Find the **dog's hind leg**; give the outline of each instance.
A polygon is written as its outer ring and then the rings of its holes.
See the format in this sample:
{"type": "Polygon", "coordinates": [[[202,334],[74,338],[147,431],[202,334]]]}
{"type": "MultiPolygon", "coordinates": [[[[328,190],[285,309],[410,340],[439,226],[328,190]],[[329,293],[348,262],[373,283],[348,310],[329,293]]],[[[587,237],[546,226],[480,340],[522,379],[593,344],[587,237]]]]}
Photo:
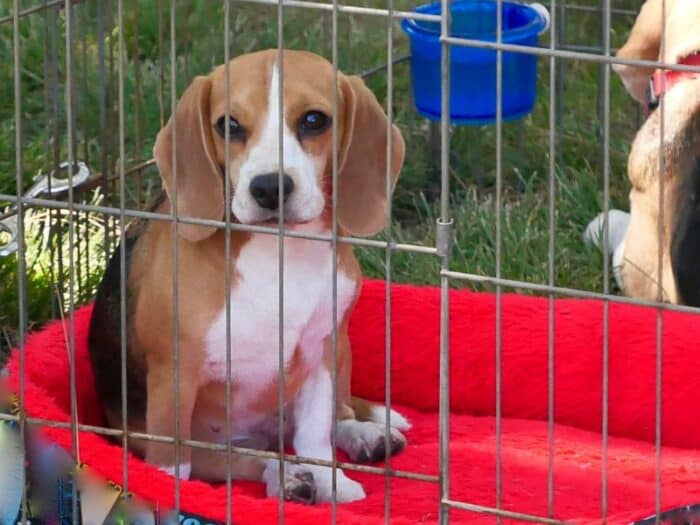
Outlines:
{"type": "MultiPolygon", "coordinates": [[[[384,426],[387,418],[386,407],[384,404],[377,403],[358,397],[351,397],[350,405],[355,413],[355,417],[358,421],[367,422],[373,422],[384,426]]],[[[392,428],[403,431],[410,429],[411,425],[407,418],[394,409],[390,409],[389,416],[389,423],[392,428]]]]}
{"type": "Polygon", "coordinates": [[[338,421],[337,443],[339,448],[347,453],[352,460],[363,463],[376,461],[380,461],[399,452],[405,448],[407,441],[402,432],[410,429],[410,424],[406,418],[392,408],[389,413],[389,452],[386,448],[386,406],[368,401],[357,397],[353,397],[350,404],[355,414],[355,418],[349,418],[338,421]]]}
{"type": "Polygon", "coordinates": [[[352,352],[346,322],[338,330],[337,421],[337,446],[349,455],[353,461],[360,462],[379,461],[400,451],[406,446],[407,441],[402,432],[411,428],[407,418],[393,409],[389,411],[389,451],[385,440],[386,422],[386,405],[369,401],[359,397],[353,397],[350,393],[352,352]]]}

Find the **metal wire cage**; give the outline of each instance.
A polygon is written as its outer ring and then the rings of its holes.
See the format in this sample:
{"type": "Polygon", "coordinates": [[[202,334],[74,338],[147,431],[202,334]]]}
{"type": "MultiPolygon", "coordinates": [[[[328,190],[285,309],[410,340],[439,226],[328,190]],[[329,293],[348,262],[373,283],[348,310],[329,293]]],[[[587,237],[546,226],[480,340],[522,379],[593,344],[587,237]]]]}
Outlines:
{"type": "MultiPolygon", "coordinates": [[[[502,22],[499,16],[496,43],[449,36],[449,0],[442,0],[442,16],[416,15],[416,2],[402,0],[341,2],[296,0],[225,0],[221,3],[171,0],[151,2],[55,0],[32,3],[13,0],[12,6],[0,7],[0,45],[12,59],[13,84],[0,108],[14,126],[1,131],[9,146],[0,145],[0,171],[16,174],[12,179],[0,179],[0,200],[11,204],[0,216],[8,231],[16,231],[9,285],[1,322],[18,328],[5,334],[3,345],[23,349],[27,332],[34,324],[65,314],[72,327],[75,308],[92,299],[105,264],[130,220],[137,218],[206,225],[278,235],[280,259],[284,260],[284,236],[306,237],[329,242],[335,253],[339,244],[348,243],[360,248],[365,271],[386,280],[386,363],[391,363],[391,282],[411,279],[409,257],[429,259],[419,280],[441,286],[440,397],[440,475],[392,472],[391,466],[361,468],[376,475],[414,477],[440,483],[440,499],[434,503],[442,523],[448,523],[450,508],[553,524],[553,469],[550,461],[548,516],[532,516],[502,509],[500,453],[496,465],[496,506],[486,507],[452,499],[449,484],[449,289],[461,286],[492,289],[496,292],[496,443],[501,441],[501,294],[505,288],[549,296],[549,411],[550,441],[554,423],[554,297],[561,296],[604,299],[603,428],[603,462],[607,445],[607,301],[652,305],[613,294],[608,250],[593,269],[601,274],[587,289],[566,278],[557,270],[560,186],[567,163],[574,163],[577,146],[569,113],[582,96],[594,101],[586,124],[594,149],[584,155],[593,175],[592,184],[605,211],[625,194],[612,179],[622,178],[628,144],[642,116],[611,81],[611,65],[619,62],[659,67],[665,65],[614,58],[613,39],[622,40],[643,0],[579,2],[549,1],[551,23],[544,47],[528,47],[502,43],[502,22]],[[332,236],[284,232],[282,215],[278,227],[252,227],[224,221],[206,221],[142,211],[160,183],[150,153],[156,133],[174,110],[179,94],[192,78],[237,55],[259,47],[304,47],[327,56],[335,68],[363,74],[382,101],[391,125],[396,119],[407,132],[411,151],[405,165],[413,171],[410,186],[397,188],[395,204],[388,209],[391,227],[378,239],[338,237],[335,216],[332,236]],[[497,120],[494,128],[456,128],[449,123],[449,55],[455,45],[497,50],[497,120]],[[407,83],[407,46],[396,23],[411,17],[441,23],[442,123],[430,124],[411,112],[407,83]],[[504,237],[509,235],[503,214],[531,183],[518,175],[518,160],[539,173],[540,226],[543,233],[540,271],[534,279],[505,267],[504,237]],[[536,114],[523,122],[502,122],[502,52],[529,53],[546,59],[539,63],[540,94],[536,114]],[[472,190],[487,195],[494,214],[489,235],[479,240],[491,250],[486,268],[458,261],[465,242],[474,241],[464,235],[465,219],[456,216],[455,208],[472,190]],[[527,158],[521,136],[536,132],[535,140],[547,145],[538,159],[527,158]],[[568,72],[584,77],[589,86],[575,93],[568,89],[568,72]],[[418,201],[425,203],[423,215],[405,209],[418,201]],[[614,94],[622,112],[616,114],[610,106],[614,94]],[[362,48],[369,37],[374,43],[371,52],[362,48]],[[37,281],[37,264],[46,272],[37,281]],[[40,174],[27,192],[33,172],[40,174]]],[[[71,365],[73,452],[78,452],[75,371],[71,365]]],[[[16,419],[21,427],[37,423],[23,413],[23,380],[20,376],[20,415],[0,414],[3,419],[16,419]]],[[[177,446],[212,446],[208,444],[140,434],[139,439],[168,439],[177,446]]],[[[334,128],[333,203],[336,199],[338,132],[334,128]]],[[[126,421],[120,435],[124,445],[125,491],[128,487],[126,421]]],[[[391,404],[391,370],[386,366],[387,411],[391,404]]],[[[283,319],[284,279],[280,270],[279,315],[283,319]]],[[[606,479],[603,473],[602,519],[606,516],[606,479]]],[[[661,372],[659,363],[656,397],[660,400],[661,372]]],[[[657,338],[658,363],[662,355],[661,336],[657,338]]],[[[391,516],[387,481],[386,518],[391,516]]],[[[75,345],[72,328],[68,345],[71,353],[75,345]]],[[[661,419],[661,403],[657,403],[657,426],[661,419]]],[[[226,505],[231,521],[231,490],[226,505]]],[[[656,447],[660,455],[661,440],[658,428],[656,447]]],[[[122,248],[122,288],[124,284],[124,252],[122,248]]],[[[113,429],[90,429],[114,435],[113,429]]],[[[125,391],[125,359],[121,362],[125,391]]],[[[228,461],[234,448],[227,446],[228,461]]]]}

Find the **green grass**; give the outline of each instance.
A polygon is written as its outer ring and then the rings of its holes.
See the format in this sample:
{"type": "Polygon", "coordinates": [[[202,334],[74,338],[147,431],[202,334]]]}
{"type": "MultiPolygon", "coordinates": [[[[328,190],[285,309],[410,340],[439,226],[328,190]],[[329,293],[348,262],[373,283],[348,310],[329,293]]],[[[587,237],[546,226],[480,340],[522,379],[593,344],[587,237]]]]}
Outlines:
{"type": "MultiPolygon", "coordinates": [[[[451,143],[451,200],[456,233],[452,269],[491,276],[496,270],[496,215],[502,214],[501,276],[541,283],[548,282],[549,210],[549,59],[539,59],[538,100],[534,112],[520,121],[503,124],[502,159],[502,208],[496,210],[496,131],[492,126],[454,128],[451,143]]],[[[603,78],[601,65],[563,60],[565,84],[558,121],[555,206],[555,280],[558,285],[589,290],[603,290],[602,256],[585,248],[580,238],[585,225],[603,207],[602,132],[597,95],[603,78]]],[[[20,30],[22,69],[22,139],[25,189],[35,174],[50,168],[56,160],[67,158],[65,94],[65,17],[53,11],[47,17],[40,13],[21,19],[20,30]]],[[[89,300],[104,264],[105,231],[114,231],[99,214],[80,215],[75,237],[84,240],[73,252],[74,294],[69,294],[69,262],[67,216],[37,211],[28,216],[27,321],[31,327],[57,315],[71,299],[78,303],[89,300]]],[[[150,157],[153,140],[170,107],[169,2],[141,0],[126,4],[125,21],[126,57],[124,74],[126,167],[150,157]]],[[[77,155],[97,171],[114,174],[118,160],[118,74],[116,13],[107,13],[105,50],[106,96],[105,128],[100,126],[99,65],[95,1],[74,7],[73,92],[77,155]]],[[[433,245],[437,203],[433,200],[440,152],[431,145],[430,125],[416,114],[411,99],[408,63],[401,63],[394,68],[394,116],[407,141],[407,156],[393,202],[395,239],[400,242],[433,245]]],[[[224,60],[222,9],[219,4],[190,0],[178,2],[176,43],[177,93],[181,92],[194,75],[206,72],[224,60]]],[[[386,22],[378,17],[341,15],[338,27],[340,69],[355,74],[386,62],[386,22]]],[[[610,205],[627,208],[626,156],[638,122],[638,110],[613,74],[610,93],[610,205]]],[[[235,2],[232,7],[231,55],[277,45],[277,8],[235,2]]],[[[329,13],[292,8],[285,9],[286,47],[311,50],[331,58],[332,20],[329,13]]],[[[0,82],[0,193],[16,194],[13,82],[0,82]]],[[[14,339],[18,321],[17,257],[0,257],[0,349],[14,339]]],[[[392,279],[401,282],[437,284],[439,267],[435,257],[405,253],[392,254],[392,279]]],[[[565,36],[569,45],[599,46],[602,20],[597,14],[569,11],[565,36]]],[[[129,207],[142,207],[160,184],[152,168],[139,179],[131,175],[127,189],[129,207]]],[[[0,78],[13,79],[12,24],[0,25],[0,78]]],[[[366,275],[385,277],[385,251],[360,249],[359,254],[366,275]]],[[[613,46],[621,45],[634,19],[627,16],[613,16],[613,46]]],[[[86,202],[118,203],[118,188],[112,184],[105,195],[99,189],[79,197],[86,202]]],[[[408,54],[408,40],[396,23],[394,27],[394,56],[408,54]]],[[[367,80],[382,102],[386,96],[386,74],[380,72],[367,80]]],[[[613,7],[638,9],[642,0],[618,0],[613,7]]],[[[396,9],[410,9],[419,3],[396,0],[396,9]]],[[[10,13],[8,3],[0,4],[0,18],[10,13]]],[[[355,5],[377,6],[377,2],[356,0],[355,5]]]]}

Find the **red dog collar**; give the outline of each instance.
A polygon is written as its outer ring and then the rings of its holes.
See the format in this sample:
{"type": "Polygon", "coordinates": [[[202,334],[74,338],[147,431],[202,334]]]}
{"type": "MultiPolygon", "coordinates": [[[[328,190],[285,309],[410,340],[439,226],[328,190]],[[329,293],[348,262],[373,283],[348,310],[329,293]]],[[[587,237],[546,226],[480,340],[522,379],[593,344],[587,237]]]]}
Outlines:
{"type": "MultiPolygon", "coordinates": [[[[700,78],[700,72],[668,70],[657,70],[651,77],[647,91],[647,115],[658,106],[660,97],[681,81],[700,78]]],[[[683,59],[679,64],[683,65],[700,67],[700,52],[697,52],[683,59]]]]}

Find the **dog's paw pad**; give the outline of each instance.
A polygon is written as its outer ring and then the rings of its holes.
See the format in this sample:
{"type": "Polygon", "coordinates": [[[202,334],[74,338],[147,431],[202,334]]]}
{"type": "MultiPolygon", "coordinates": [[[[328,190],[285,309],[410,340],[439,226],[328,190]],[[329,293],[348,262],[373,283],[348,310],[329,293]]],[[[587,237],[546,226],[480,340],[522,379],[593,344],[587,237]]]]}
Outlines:
{"type": "MultiPolygon", "coordinates": [[[[317,498],[316,481],[313,474],[307,466],[288,463],[285,463],[284,474],[284,484],[282,492],[282,497],[286,500],[306,504],[312,504],[316,502],[317,498]]],[[[280,485],[279,460],[270,460],[267,465],[263,473],[262,479],[266,485],[266,492],[268,497],[276,497],[280,495],[280,485]]]]}
{"type": "Polygon", "coordinates": [[[284,496],[286,501],[292,501],[305,504],[313,504],[315,501],[316,491],[313,474],[310,472],[296,472],[291,479],[289,479],[285,485],[284,496]]]}
{"type": "Polygon", "coordinates": [[[389,444],[391,449],[387,455],[384,425],[372,422],[362,422],[354,421],[344,422],[342,426],[339,425],[339,445],[350,457],[354,461],[360,463],[370,463],[384,460],[388,456],[394,455],[404,449],[406,445],[406,439],[400,431],[395,428],[390,428],[389,444]]]}
{"type": "MultiPolygon", "coordinates": [[[[386,442],[384,436],[381,436],[381,438],[376,440],[373,445],[365,442],[360,447],[360,452],[357,457],[356,461],[363,463],[383,461],[387,457],[386,448],[386,442]]],[[[406,444],[405,440],[393,434],[390,437],[390,452],[389,457],[403,450],[406,444]]]]}

